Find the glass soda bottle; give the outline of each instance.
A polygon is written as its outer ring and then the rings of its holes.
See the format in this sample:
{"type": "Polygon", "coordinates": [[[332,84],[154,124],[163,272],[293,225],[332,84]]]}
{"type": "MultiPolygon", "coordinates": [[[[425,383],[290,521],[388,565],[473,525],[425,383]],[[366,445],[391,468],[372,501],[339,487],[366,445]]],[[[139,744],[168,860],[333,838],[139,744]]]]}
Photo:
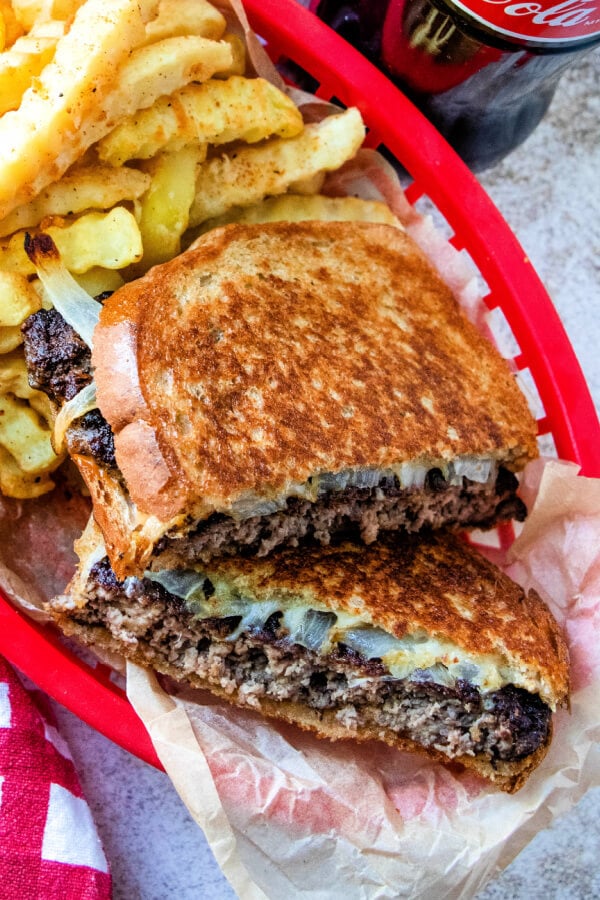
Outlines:
{"type": "Polygon", "coordinates": [[[600,0],[369,0],[313,0],[311,9],[388,74],[432,122],[475,172],[495,164],[530,135],[548,108],[563,70],[600,40],[600,0]]]}

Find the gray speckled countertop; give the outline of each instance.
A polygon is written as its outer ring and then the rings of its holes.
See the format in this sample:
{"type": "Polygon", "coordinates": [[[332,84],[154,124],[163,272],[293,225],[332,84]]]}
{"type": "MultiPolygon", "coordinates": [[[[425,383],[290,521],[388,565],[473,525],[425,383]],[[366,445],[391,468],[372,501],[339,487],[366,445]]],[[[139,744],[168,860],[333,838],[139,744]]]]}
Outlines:
{"type": "MultiPolygon", "coordinates": [[[[600,91],[600,51],[596,51],[566,73],[547,117],[528,141],[499,166],[480,179],[516,233],[552,297],[580,361],[596,403],[600,408],[600,329],[597,316],[600,305],[600,91]]],[[[233,894],[218,870],[204,839],[164,775],[142,763],[84,725],[66,711],[58,709],[63,732],[68,739],[112,867],[115,900],[162,900],[173,897],[184,900],[233,898],[233,894]]],[[[600,788],[589,792],[577,807],[535,838],[516,860],[478,895],[478,900],[555,900],[587,900],[600,895],[600,788]]]]}

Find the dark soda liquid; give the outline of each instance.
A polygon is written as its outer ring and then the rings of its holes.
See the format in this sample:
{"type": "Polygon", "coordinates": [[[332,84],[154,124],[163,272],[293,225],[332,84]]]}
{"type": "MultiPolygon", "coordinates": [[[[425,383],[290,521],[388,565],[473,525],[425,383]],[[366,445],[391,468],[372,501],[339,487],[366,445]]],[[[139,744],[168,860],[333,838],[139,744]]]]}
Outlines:
{"type": "Polygon", "coordinates": [[[321,0],[316,7],[317,14],[391,77],[438,129],[473,171],[480,171],[497,163],[529,136],[543,117],[551,101],[561,74],[582,52],[581,48],[530,48],[509,43],[500,35],[473,23],[441,0],[346,0],[321,0]]]}

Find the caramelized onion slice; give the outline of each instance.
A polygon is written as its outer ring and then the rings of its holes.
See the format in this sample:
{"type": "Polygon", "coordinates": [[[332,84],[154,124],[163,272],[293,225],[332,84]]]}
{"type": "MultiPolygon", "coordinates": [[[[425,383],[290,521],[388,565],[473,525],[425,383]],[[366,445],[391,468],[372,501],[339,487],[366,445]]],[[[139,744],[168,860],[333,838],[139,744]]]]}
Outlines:
{"type": "Polygon", "coordinates": [[[310,609],[306,610],[302,606],[295,609],[285,611],[283,617],[283,625],[288,631],[289,640],[294,644],[298,644],[312,651],[319,652],[328,638],[331,628],[337,620],[335,613],[310,609]]]}
{"type": "Polygon", "coordinates": [[[396,637],[379,628],[367,626],[347,629],[339,636],[339,640],[368,660],[383,657],[389,652],[398,649],[399,642],[396,637]]]}
{"type": "Polygon", "coordinates": [[[96,387],[93,381],[85,387],[74,397],[63,405],[55,420],[53,436],[52,441],[55,452],[59,454],[64,450],[66,432],[71,423],[97,407],[96,387]]]}
{"type": "Polygon", "coordinates": [[[240,600],[234,603],[229,611],[229,615],[240,615],[241,619],[234,631],[227,635],[226,639],[229,643],[236,640],[247,631],[255,629],[259,629],[263,626],[273,613],[278,612],[279,604],[275,601],[259,601],[245,600],[241,597],[240,600]]]}
{"type": "Polygon", "coordinates": [[[157,583],[172,595],[185,601],[196,599],[205,600],[205,594],[204,588],[207,580],[204,575],[193,570],[162,570],[157,572],[145,571],[144,577],[153,582],[157,583]]]}
{"type": "Polygon", "coordinates": [[[65,320],[91,348],[94,330],[96,326],[102,306],[82,289],[62,263],[58,249],[49,235],[42,233],[32,237],[26,233],[24,247],[29,258],[34,265],[50,300],[65,320]]]}

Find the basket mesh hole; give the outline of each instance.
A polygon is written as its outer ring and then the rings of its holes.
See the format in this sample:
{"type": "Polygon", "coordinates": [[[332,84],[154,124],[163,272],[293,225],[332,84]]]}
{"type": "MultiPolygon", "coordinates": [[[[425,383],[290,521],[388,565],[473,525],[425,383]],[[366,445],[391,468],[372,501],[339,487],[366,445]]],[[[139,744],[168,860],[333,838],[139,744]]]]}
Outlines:
{"type": "Polygon", "coordinates": [[[430,216],[435,226],[444,236],[448,240],[453,237],[454,231],[447,220],[443,215],[438,208],[432,201],[427,194],[423,194],[413,203],[416,209],[422,216],[430,216]]]}
{"type": "Polygon", "coordinates": [[[538,435],[537,440],[538,448],[541,456],[553,458],[558,458],[558,454],[553,434],[550,432],[546,432],[543,434],[538,435]]]}
{"type": "Polygon", "coordinates": [[[333,94],[328,97],[328,101],[344,110],[348,108],[347,106],[337,95],[333,94]]]}
{"type": "Polygon", "coordinates": [[[517,381],[521,389],[527,400],[528,404],[533,416],[538,420],[544,418],[546,413],[534,380],[530,368],[526,368],[519,371],[516,376],[517,381]]]}
{"type": "Polygon", "coordinates": [[[497,306],[490,310],[487,316],[487,323],[499,351],[505,359],[512,359],[520,354],[521,350],[512,330],[501,308],[497,306]]]}
{"type": "Polygon", "coordinates": [[[110,670],[110,675],[109,677],[111,682],[124,693],[126,692],[126,682],[125,675],[115,670],[110,670]]]}
{"type": "Polygon", "coordinates": [[[461,242],[451,240],[450,242],[459,250],[461,255],[473,272],[477,280],[477,285],[480,297],[484,300],[487,306],[491,308],[495,305],[493,301],[489,286],[477,266],[470,253],[463,247],[460,246],[461,242]]]}
{"type": "Polygon", "coordinates": [[[497,529],[492,529],[488,531],[484,531],[477,529],[475,529],[469,532],[469,543],[473,544],[480,547],[491,547],[495,549],[501,549],[501,542],[499,533],[497,529]]]}
{"type": "Polygon", "coordinates": [[[277,62],[277,69],[285,81],[310,93],[316,94],[319,89],[319,84],[318,80],[308,73],[302,66],[286,57],[282,55],[277,62]]]}
{"type": "Polygon", "coordinates": [[[465,536],[467,543],[475,547],[492,562],[501,566],[505,560],[505,554],[512,544],[515,538],[520,532],[520,522],[508,522],[490,530],[481,530],[475,529],[466,533],[465,536]]]}
{"type": "Polygon", "coordinates": [[[383,158],[393,167],[397,175],[410,203],[414,204],[415,200],[421,195],[422,190],[413,180],[410,174],[397,157],[381,139],[377,133],[370,131],[368,139],[368,146],[378,151],[383,158]]]}

